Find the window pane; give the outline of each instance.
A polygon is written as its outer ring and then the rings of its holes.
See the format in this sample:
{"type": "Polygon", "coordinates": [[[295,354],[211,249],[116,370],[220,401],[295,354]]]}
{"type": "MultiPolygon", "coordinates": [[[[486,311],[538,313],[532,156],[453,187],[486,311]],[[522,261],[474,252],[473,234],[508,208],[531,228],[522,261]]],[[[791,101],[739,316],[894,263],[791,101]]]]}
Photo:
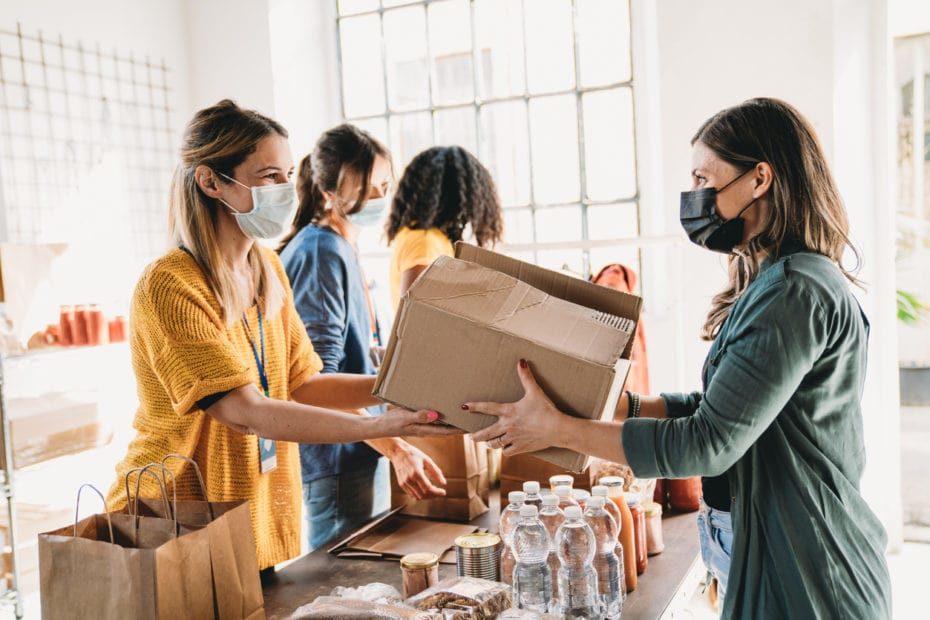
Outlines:
{"type": "Polygon", "coordinates": [[[391,146],[397,171],[401,173],[406,164],[417,154],[433,144],[430,115],[427,111],[420,113],[397,115],[391,117],[390,125],[391,135],[391,146]]]}
{"type": "Polygon", "coordinates": [[[477,153],[475,109],[471,106],[468,107],[437,111],[435,115],[435,124],[436,132],[435,143],[439,145],[456,145],[461,146],[473,153],[477,153]]]}
{"type": "Polygon", "coordinates": [[[620,204],[589,206],[587,210],[589,239],[596,240],[629,238],[638,236],[638,209],[636,203],[618,203],[620,204]]]}
{"type": "Polygon", "coordinates": [[[390,142],[387,127],[387,121],[383,118],[371,118],[373,119],[358,120],[352,121],[352,124],[369,133],[387,147],[390,142]]]}
{"type": "Polygon", "coordinates": [[[571,0],[537,0],[532,3],[532,9],[526,12],[527,79],[530,93],[540,93],[571,89],[575,82],[574,69],[573,28],[572,5],[571,0]]]}
{"type": "Polygon", "coordinates": [[[578,200],[580,195],[576,103],[574,94],[530,100],[531,135],[532,139],[533,184],[536,204],[566,203],[578,200]]]}
{"type": "Polygon", "coordinates": [[[381,35],[379,19],[377,15],[339,20],[342,67],[342,81],[345,117],[373,115],[383,113],[385,108],[384,78],[380,45],[381,35]]]}
{"type": "Polygon", "coordinates": [[[504,211],[504,241],[508,244],[529,244],[533,243],[533,215],[531,210],[527,208],[522,208],[518,209],[508,209],[504,211]]]}
{"type": "Polygon", "coordinates": [[[526,112],[526,105],[521,101],[487,105],[481,109],[481,128],[482,142],[479,157],[492,173],[500,196],[504,206],[529,204],[530,198],[529,142],[526,112]]]}
{"type": "Polygon", "coordinates": [[[425,11],[423,6],[416,6],[384,13],[384,33],[388,67],[389,106],[393,110],[406,110],[427,107],[430,101],[427,62],[426,28],[425,11]]]}
{"type": "Polygon", "coordinates": [[[580,82],[583,87],[588,87],[626,81],[631,77],[629,6],[627,0],[577,0],[577,33],[580,58],[580,82]]]}
{"type": "Polygon", "coordinates": [[[580,250],[541,250],[537,252],[538,260],[538,265],[550,269],[565,272],[576,277],[583,278],[584,268],[583,252],[580,250]]]}
{"type": "Polygon", "coordinates": [[[536,241],[540,243],[575,241],[582,241],[582,214],[580,206],[572,205],[573,206],[544,208],[535,210],[536,230],[536,241]]]}
{"type": "Polygon", "coordinates": [[[338,5],[339,13],[342,15],[352,14],[377,10],[379,8],[378,4],[378,0],[339,0],[338,5]]]}
{"type": "Polygon", "coordinates": [[[593,92],[583,95],[585,149],[586,187],[588,198],[592,200],[607,200],[633,197],[636,193],[635,137],[634,133],[632,91],[628,87],[615,90],[593,92]]]}
{"type": "Polygon", "coordinates": [[[471,39],[470,10],[466,0],[450,0],[429,5],[429,38],[432,61],[434,103],[441,105],[469,102],[474,99],[474,82],[471,39]]]}
{"type": "Polygon", "coordinates": [[[525,79],[523,25],[521,4],[522,0],[475,0],[474,5],[476,46],[478,59],[479,89],[480,96],[485,99],[498,98],[522,94],[525,90],[525,79]]]}

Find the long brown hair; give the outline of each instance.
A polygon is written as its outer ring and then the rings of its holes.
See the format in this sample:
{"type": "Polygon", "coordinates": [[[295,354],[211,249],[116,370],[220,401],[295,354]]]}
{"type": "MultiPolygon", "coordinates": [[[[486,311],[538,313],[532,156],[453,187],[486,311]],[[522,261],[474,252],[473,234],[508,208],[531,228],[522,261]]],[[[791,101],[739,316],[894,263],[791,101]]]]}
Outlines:
{"type": "Polygon", "coordinates": [[[182,246],[191,254],[202,270],[223,311],[225,321],[230,325],[255,301],[261,303],[265,316],[273,316],[282,307],[285,295],[284,288],[273,267],[257,243],[249,250],[248,259],[253,273],[253,289],[258,299],[250,299],[236,285],[232,270],[221,254],[216,232],[221,203],[202,192],[195,179],[195,169],[203,164],[218,173],[233,177],[235,168],[254,152],[261,140],[275,134],[287,138],[287,131],[275,121],[253,110],[244,109],[228,99],[197,112],[185,129],[180,152],[180,161],[172,181],[169,206],[169,231],[174,244],[182,246]]]}
{"type": "Polygon", "coordinates": [[[861,260],[859,252],[850,240],[848,217],[820,143],[812,126],[794,107],[778,99],[756,98],[717,113],[702,125],[692,139],[692,145],[700,141],[722,159],[743,173],[760,162],[767,162],[773,170],[773,180],[766,197],[770,208],[763,230],[747,243],[737,247],[729,260],[729,286],[715,296],[702,332],[704,340],[713,340],[736,302],[758,275],[763,261],[769,256],[778,257],[786,243],[831,258],[850,282],[859,283],[854,274],[861,260]],[[848,247],[857,259],[856,269],[848,270],[842,265],[842,257],[848,247]]]}
{"type": "Polygon", "coordinates": [[[485,166],[471,153],[459,146],[446,146],[427,149],[416,156],[408,165],[397,187],[386,229],[387,238],[390,243],[402,228],[423,229],[437,228],[453,243],[461,240],[466,226],[470,224],[478,245],[483,246],[497,243],[503,235],[503,220],[500,201],[493,178],[485,166]]]}
{"type": "Polygon", "coordinates": [[[278,248],[279,253],[306,225],[318,223],[326,214],[326,200],[322,192],[336,192],[348,178],[357,178],[362,183],[353,206],[346,211],[347,215],[359,212],[364,206],[370,191],[370,179],[376,158],[380,156],[391,162],[390,154],[386,147],[366,131],[350,124],[342,124],[328,130],[321,135],[311,153],[303,158],[300,164],[296,182],[299,204],[290,231],[281,242],[278,248]]]}

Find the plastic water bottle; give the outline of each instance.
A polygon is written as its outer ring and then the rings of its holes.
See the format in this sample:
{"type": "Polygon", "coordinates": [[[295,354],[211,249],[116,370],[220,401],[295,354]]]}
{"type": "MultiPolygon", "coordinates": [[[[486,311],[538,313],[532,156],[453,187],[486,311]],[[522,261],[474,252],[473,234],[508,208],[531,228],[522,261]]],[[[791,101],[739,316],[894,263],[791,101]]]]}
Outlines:
{"type": "Polygon", "coordinates": [[[578,504],[580,507],[581,505],[583,512],[586,508],[586,503],[588,499],[592,494],[586,490],[582,489],[572,489],[572,496],[578,504]]]}
{"type": "MultiPolygon", "coordinates": [[[[605,503],[604,508],[615,520],[617,527],[617,543],[615,549],[616,554],[620,564],[620,574],[624,575],[623,560],[623,547],[620,541],[620,532],[622,525],[622,519],[620,511],[616,504],[608,497],[608,487],[603,485],[592,486],[592,496],[605,498],[605,503]]],[[[627,594],[626,589],[626,579],[620,579],[621,598],[625,600],[627,594]]]]}
{"type": "Polygon", "coordinates": [[[523,483],[523,490],[525,494],[525,504],[535,506],[538,511],[542,508],[542,497],[540,494],[540,483],[536,481],[528,481],[523,483]]]}
{"type": "Polygon", "coordinates": [[[559,499],[559,507],[564,511],[569,506],[578,505],[577,501],[572,496],[572,488],[565,486],[559,486],[554,489],[554,493],[559,499]]]}
{"type": "Polygon", "coordinates": [[[546,528],[550,538],[550,553],[548,561],[550,570],[552,574],[552,583],[553,601],[551,607],[553,609],[557,609],[557,604],[558,580],[559,562],[555,545],[556,535],[559,527],[561,526],[565,519],[563,511],[559,507],[559,498],[555,495],[547,495],[543,497],[543,507],[539,514],[539,519],[546,528]]]}
{"type": "Polygon", "coordinates": [[[521,491],[513,491],[508,494],[509,505],[501,513],[499,527],[499,534],[503,542],[503,547],[501,555],[501,581],[507,584],[511,583],[515,561],[512,551],[512,542],[513,532],[520,520],[520,511],[524,504],[525,498],[525,493],[521,491]]]}
{"type": "Polygon", "coordinates": [[[546,527],[539,519],[537,507],[525,504],[521,510],[521,520],[515,529],[513,535],[513,552],[517,562],[513,574],[513,603],[516,608],[543,613],[549,612],[552,595],[552,579],[548,559],[550,551],[550,539],[546,527]]]}
{"type": "Polygon", "coordinates": [[[620,617],[622,606],[622,596],[620,584],[621,579],[620,562],[615,552],[617,544],[617,523],[614,519],[605,509],[605,498],[600,496],[592,496],[588,501],[587,509],[584,514],[584,518],[594,533],[597,547],[597,551],[594,562],[598,577],[598,591],[605,618],[615,619],[620,617]]]}
{"type": "Polygon", "coordinates": [[[565,521],[558,531],[556,545],[560,562],[559,579],[559,611],[562,617],[593,620],[602,618],[598,594],[598,577],[593,565],[596,551],[595,537],[591,528],[583,519],[581,508],[577,506],[569,506],[565,511],[565,521]]]}

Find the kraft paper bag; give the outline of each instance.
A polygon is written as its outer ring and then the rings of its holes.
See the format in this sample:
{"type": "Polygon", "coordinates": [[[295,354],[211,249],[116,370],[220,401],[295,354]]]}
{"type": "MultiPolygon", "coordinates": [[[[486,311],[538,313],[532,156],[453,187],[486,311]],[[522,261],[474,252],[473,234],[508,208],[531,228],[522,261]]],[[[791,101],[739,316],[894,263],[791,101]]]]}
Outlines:
{"type": "Polygon", "coordinates": [[[502,501],[506,500],[507,494],[512,491],[521,491],[525,481],[538,481],[542,490],[549,488],[549,478],[554,475],[571,475],[574,479],[573,488],[590,490],[592,482],[589,470],[579,473],[574,473],[559,466],[527,454],[520,454],[513,456],[502,456],[501,465],[501,493],[502,501]]]}
{"type": "MultiPolygon", "coordinates": [[[[40,588],[42,617],[46,619],[72,617],[80,618],[165,620],[182,617],[208,620],[215,616],[209,558],[208,533],[199,531],[179,534],[173,521],[127,514],[103,512],[59,529],[39,535],[40,588]]],[[[91,488],[103,499],[102,493],[87,484],[79,489],[91,488]]]]}
{"type": "Polygon", "coordinates": [[[468,435],[440,437],[412,437],[404,439],[430,456],[442,471],[447,481],[445,497],[417,501],[405,494],[397,482],[395,473],[392,469],[392,507],[403,507],[403,514],[456,521],[469,521],[489,511],[490,483],[487,444],[474,442],[468,435]]]}

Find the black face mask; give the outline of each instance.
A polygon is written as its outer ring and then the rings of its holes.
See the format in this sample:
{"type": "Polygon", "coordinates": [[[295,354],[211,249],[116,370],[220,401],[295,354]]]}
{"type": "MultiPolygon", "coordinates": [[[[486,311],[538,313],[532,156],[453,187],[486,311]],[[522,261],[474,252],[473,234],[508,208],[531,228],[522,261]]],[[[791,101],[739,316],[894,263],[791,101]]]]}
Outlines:
{"type": "Polygon", "coordinates": [[[680,222],[692,242],[713,251],[729,254],[742,240],[744,228],[744,221],[740,216],[754,204],[755,199],[747,205],[731,220],[723,220],[717,213],[716,197],[754,168],[750,168],[719,189],[707,188],[681,193],[680,212],[680,222]]]}

